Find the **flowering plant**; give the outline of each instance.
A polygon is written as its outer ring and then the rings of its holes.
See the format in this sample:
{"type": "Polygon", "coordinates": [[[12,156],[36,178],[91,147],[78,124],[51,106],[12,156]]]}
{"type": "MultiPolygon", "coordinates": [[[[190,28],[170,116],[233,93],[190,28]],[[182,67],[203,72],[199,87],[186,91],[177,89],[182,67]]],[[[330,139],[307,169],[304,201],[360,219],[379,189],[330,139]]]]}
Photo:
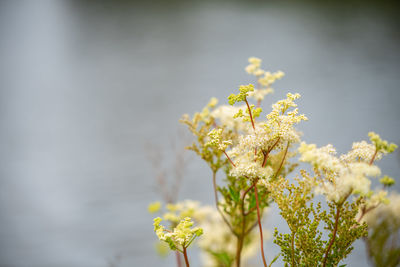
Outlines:
{"type": "MultiPolygon", "coordinates": [[[[400,244],[388,233],[384,236],[379,236],[383,227],[392,227],[394,235],[399,232],[399,208],[390,208],[395,197],[387,197],[389,187],[394,184],[394,179],[387,176],[380,178],[383,189],[372,191],[371,186],[371,177],[381,177],[381,171],[375,163],[385,155],[393,152],[397,146],[389,143],[373,132],[369,133],[369,141],[355,142],[348,153],[338,156],[333,145],[319,147],[301,141],[301,134],[296,128],[297,124],[307,120],[306,115],[300,114],[295,102],[300,98],[299,94],[287,93],[286,98],[275,103],[264,119],[259,119],[263,111],[261,104],[265,97],[273,92],[272,84],[284,76],[282,71],[271,73],[261,69],[261,59],[251,57],[245,70],[256,78],[256,85],[240,85],[238,94],[231,94],[228,98],[229,105],[218,105],[218,100],[213,97],[202,111],[191,117],[185,114],[181,120],[195,137],[193,144],[188,147],[206,162],[212,173],[211,181],[214,189],[215,207],[201,206],[198,202],[188,201],[167,205],[163,218],[171,223],[171,231],[160,225],[161,218],[155,218],[154,229],[160,240],[167,242],[170,248],[182,252],[189,267],[186,250],[196,236],[204,235],[198,241],[206,266],[241,266],[259,249],[263,266],[271,266],[281,255],[285,266],[337,266],[353,249],[352,245],[357,239],[364,238],[369,248],[369,255],[376,266],[396,266],[399,262],[400,244]],[[274,241],[282,251],[273,259],[266,259],[264,252],[264,238],[265,230],[262,225],[263,215],[274,202],[290,229],[287,234],[276,228],[273,233],[274,241]],[[313,172],[300,171],[294,179],[289,179],[288,174],[294,172],[299,162],[309,163],[313,172]],[[223,172],[225,179],[217,183],[217,172],[223,172]],[[193,224],[191,217],[201,228],[190,228],[193,224]],[[381,219],[376,221],[377,213],[381,219]],[[378,251],[387,251],[378,255],[378,251]]],[[[158,210],[160,204],[152,205],[152,211],[158,210]]],[[[177,253],[178,266],[180,261],[177,253]]]]}

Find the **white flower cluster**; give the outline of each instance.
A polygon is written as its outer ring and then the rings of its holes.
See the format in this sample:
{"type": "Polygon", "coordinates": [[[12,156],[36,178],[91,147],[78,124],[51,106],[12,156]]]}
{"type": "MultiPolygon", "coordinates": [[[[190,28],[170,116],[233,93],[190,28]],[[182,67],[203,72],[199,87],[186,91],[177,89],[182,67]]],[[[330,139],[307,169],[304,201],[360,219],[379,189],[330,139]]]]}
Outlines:
{"type": "Polygon", "coordinates": [[[315,169],[324,173],[327,179],[321,181],[320,186],[316,188],[316,192],[326,195],[327,199],[336,203],[338,203],[342,201],[351,194],[358,194],[367,196],[370,191],[371,180],[367,177],[375,177],[380,175],[380,170],[377,166],[368,164],[364,162],[344,162],[335,156],[336,151],[331,145],[321,148],[317,148],[314,144],[308,145],[303,142],[300,146],[299,151],[301,154],[300,161],[307,162],[311,164],[315,169]]]}
{"type": "Polygon", "coordinates": [[[374,227],[379,225],[382,221],[386,221],[388,223],[397,227],[400,227],[400,194],[396,193],[397,192],[392,192],[387,199],[386,205],[380,205],[376,208],[367,213],[363,218],[363,219],[370,227],[374,227]]]}
{"type": "Polygon", "coordinates": [[[271,113],[267,115],[267,121],[263,122],[255,123],[255,128],[247,130],[248,134],[239,136],[237,144],[228,153],[230,158],[234,158],[235,167],[231,169],[230,175],[237,177],[246,177],[250,179],[256,179],[258,178],[267,179],[273,174],[273,170],[269,167],[262,167],[262,160],[259,153],[255,153],[255,151],[261,151],[268,154],[272,149],[284,149],[290,143],[295,143],[300,141],[300,133],[294,127],[294,125],[307,118],[303,115],[298,115],[297,108],[287,113],[289,108],[296,107],[294,100],[301,96],[298,94],[292,94],[288,93],[286,99],[279,101],[273,105],[273,109],[271,113]]]}
{"type": "Polygon", "coordinates": [[[229,129],[236,131],[245,131],[247,128],[246,124],[242,123],[243,122],[239,119],[235,119],[234,116],[236,114],[241,110],[246,108],[246,105],[240,106],[225,105],[221,105],[216,108],[210,113],[210,116],[219,121],[221,125],[229,129]]]}
{"type": "Polygon", "coordinates": [[[229,175],[236,177],[245,177],[252,180],[259,179],[257,178],[263,179],[267,179],[272,176],[273,172],[272,168],[268,166],[266,167],[262,167],[260,162],[255,159],[254,154],[254,150],[250,151],[241,154],[236,157],[234,161],[236,167],[232,168],[229,175]]]}
{"type": "MultiPolygon", "coordinates": [[[[374,156],[376,150],[375,145],[366,142],[366,141],[363,141],[359,142],[354,142],[352,146],[352,149],[346,154],[345,154],[340,157],[341,161],[348,162],[361,161],[369,163],[374,156]]],[[[378,160],[382,158],[382,153],[378,152],[375,157],[375,160],[378,160]]]]}
{"type": "MultiPolygon", "coordinates": [[[[288,142],[295,143],[300,141],[300,133],[293,126],[303,120],[306,121],[307,117],[303,114],[299,115],[298,113],[297,104],[293,102],[301,96],[298,94],[294,94],[288,93],[287,98],[279,101],[272,105],[273,110],[267,115],[267,121],[264,126],[264,132],[260,134],[261,138],[266,139],[263,135],[267,135],[268,140],[275,140],[279,137],[279,143],[277,147],[281,148],[288,142]],[[288,112],[288,109],[294,107],[294,110],[288,112]]],[[[268,147],[263,147],[266,149],[268,147]]]]}
{"type": "Polygon", "coordinates": [[[195,237],[203,234],[203,230],[198,227],[191,228],[194,224],[189,216],[180,221],[176,227],[171,231],[167,230],[160,224],[162,219],[158,217],[154,219],[154,230],[159,239],[168,243],[171,249],[178,249],[178,245],[185,247],[189,246],[195,237]]]}
{"type": "Polygon", "coordinates": [[[274,83],[276,80],[281,79],[284,75],[285,74],[281,71],[278,71],[273,73],[269,72],[264,72],[264,76],[259,79],[258,82],[263,86],[267,87],[274,83]]]}
{"type": "Polygon", "coordinates": [[[200,206],[200,202],[191,200],[186,200],[175,204],[170,204],[172,203],[167,204],[166,207],[167,213],[166,211],[163,215],[163,219],[166,220],[170,221],[172,223],[177,223],[181,220],[186,217],[191,217],[195,219],[197,219],[194,214],[198,214],[198,210],[200,206]]]}
{"type": "MultiPolygon", "coordinates": [[[[231,232],[228,226],[224,223],[222,218],[218,212],[214,207],[206,205],[201,206],[200,202],[191,200],[186,200],[175,204],[168,204],[167,207],[168,212],[163,215],[164,220],[169,220],[174,223],[185,221],[185,217],[191,217],[199,227],[191,229],[191,231],[201,228],[203,233],[197,243],[201,249],[201,257],[203,261],[203,266],[212,267],[217,267],[219,263],[211,253],[227,253],[230,255],[234,256],[236,252],[236,247],[237,239],[231,232]]],[[[155,222],[155,231],[160,240],[167,242],[167,240],[181,243],[187,241],[190,234],[187,230],[187,227],[176,227],[177,231],[171,232],[165,231],[165,228],[160,224],[161,219],[156,217],[155,222]],[[180,239],[176,235],[180,230],[180,239]]],[[[255,255],[259,245],[256,232],[251,232],[247,239],[247,243],[242,252],[242,260],[245,261],[251,258],[255,255]]]]}
{"type": "Polygon", "coordinates": [[[340,160],[335,156],[336,152],[335,148],[330,144],[321,148],[317,148],[315,144],[307,144],[303,141],[298,149],[301,155],[300,161],[307,162],[311,164],[314,168],[330,173],[339,173],[342,167],[340,160]]]}
{"type": "MultiPolygon", "coordinates": [[[[220,215],[216,210],[216,209],[210,206],[202,206],[199,210],[203,219],[198,221],[200,226],[204,231],[204,233],[197,243],[202,250],[201,257],[203,261],[203,266],[212,267],[216,267],[220,264],[213,255],[208,252],[219,253],[224,252],[230,255],[234,256],[236,252],[237,239],[231,232],[228,226],[223,221],[220,215]]],[[[244,261],[253,257],[257,252],[259,244],[257,237],[257,233],[251,232],[249,237],[246,239],[249,241],[243,249],[241,258],[244,261]]]]}
{"type": "Polygon", "coordinates": [[[246,66],[245,71],[250,74],[257,76],[260,76],[264,74],[264,71],[260,69],[262,60],[258,58],[254,57],[250,57],[248,60],[249,64],[250,65],[246,66]]]}
{"type": "Polygon", "coordinates": [[[266,70],[261,69],[261,64],[262,60],[258,58],[252,57],[248,59],[249,65],[244,70],[249,74],[256,76],[257,78],[258,85],[263,88],[256,88],[252,93],[251,91],[248,95],[258,101],[262,101],[266,95],[273,93],[274,91],[270,86],[277,80],[281,79],[284,75],[283,71],[278,71],[273,73],[265,71],[266,70]]]}
{"type": "Polygon", "coordinates": [[[256,89],[253,91],[248,93],[248,96],[251,98],[255,99],[256,101],[260,101],[264,100],[265,96],[274,92],[274,89],[272,88],[268,88],[264,89],[256,89]]]}
{"type": "Polygon", "coordinates": [[[204,145],[209,146],[213,146],[218,148],[219,150],[224,151],[225,151],[228,146],[231,145],[232,145],[232,141],[229,140],[227,141],[222,140],[222,137],[221,137],[223,129],[214,129],[208,133],[208,135],[210,138],[210,140],[204,145]]]}

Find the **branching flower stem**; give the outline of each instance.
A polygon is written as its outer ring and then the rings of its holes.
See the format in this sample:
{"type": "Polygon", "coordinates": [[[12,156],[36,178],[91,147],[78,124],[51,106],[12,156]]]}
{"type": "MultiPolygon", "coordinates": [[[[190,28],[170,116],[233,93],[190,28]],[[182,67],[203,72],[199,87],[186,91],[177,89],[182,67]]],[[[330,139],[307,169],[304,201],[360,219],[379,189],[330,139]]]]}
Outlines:
{"type": "Polygon", "coordinates": [[[262,151],[264,156],[263,163],[262,162],[262,167],[265,167],[266,165],[269,153],[273,150],[280,140],[280,138],[278,137],[275,143],[270,147],[269,148],[267,151],[262,151]]]}
{"type": "Polygon", "coordinates": [[[259,228],[260,235],[261,249],[261,253],[263,261],[264,267],[268,267],[268,265],[267,265],[264,253],[263,242],[263,233],[261,223],[261,219],[259,205],[259,201],[258,197],[257,188],[256,183],[257,185],[257,179],[254,183],[254,189],[256,202],[257,212],[257,217],[259,228]]]}

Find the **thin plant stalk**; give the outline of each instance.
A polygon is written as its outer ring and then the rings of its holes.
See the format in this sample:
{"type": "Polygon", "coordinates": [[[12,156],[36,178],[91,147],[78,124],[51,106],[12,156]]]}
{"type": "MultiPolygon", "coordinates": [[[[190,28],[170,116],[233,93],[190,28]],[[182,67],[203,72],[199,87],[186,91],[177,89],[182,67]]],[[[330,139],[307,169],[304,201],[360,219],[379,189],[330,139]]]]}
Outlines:
{"type": "Polygon", "coordinates": [[[323,262],[323,267],[327,266],[326,265],[327,260],[330,250],[333,245],[334,242],[336,238],[336,234],[338,226],[339,219],[341,207],[341,205],[338,205],[336,214],[335,219],[334,232],[333,230],[332,236],[327,249],[325,253],[324,259],[323,262]]]}
{"type": "Polygon", "coordinates": [[[232,233],[236,236],[237,236],[237,234],[232,227],[232,226],[219,207],[218,202],[218,196],[216,180],[216,171],[213,170],[213,187],[214,191],[215,203],[217,210],[223,219],[225,223],[229,228],[232,233]]]}
{"type": "Polygon", "coordinates": [[[248,232],[246,232],[246,216],[249,214],[246,214],[244,204],[245,198],[248,192],[252,189],[254,185],[253,185],[247,189],[243,194],[241,198],[241,211],[242,221],[241,230],[240,234],[237,235],[238,240],[237,244],[236,253],[236,266],[239,267],[240,267],[241,261],[241,255],[243,247],[244,239],[248,232]]]}
{"type": "Polygon", "coordinates": [[[182,265],[180,253],[181,252],[177,251],[175,252],[176,256],[177,267],[182,267],[182,265]]]}
{"type": "Polygon", "coordinates": [[[184,245],[183,249],[183,253],[185,261],[186,267],[190,267],[188,258],[187,253],[187,249],[184,245]]]}
{"type": "Polygon", "coordinates": [[[257,190],[257,184],[256,186],[257,180],[254,184],[254,189],[256,202],[257,212],[257,218],[259,227],[260,237],[261,249],[261,253],[263,261],[264,267],[268,267],[268,265],[267,265],[264,253],[263,242],[263,233],[261,223],[261,219],[259,206],[259,202],[257,190]]]}

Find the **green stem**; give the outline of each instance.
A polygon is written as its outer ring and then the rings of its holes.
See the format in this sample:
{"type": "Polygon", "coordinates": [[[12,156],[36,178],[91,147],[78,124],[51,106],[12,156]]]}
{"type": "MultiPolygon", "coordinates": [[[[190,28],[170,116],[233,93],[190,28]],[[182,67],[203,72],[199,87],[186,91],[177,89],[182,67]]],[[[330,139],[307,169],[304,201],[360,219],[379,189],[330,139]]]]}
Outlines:
{"type": "Polygon", "coordinates": [[[213,171],[213,187],[214,191],[215,203],[217,210],[221,216],[226,225],[228,226],[231,232],[235,235],[237,235],[237,234],[232,227],[228,220],[223,213],[220,208],[218,204],[218,196],[216,180],[216,171],[213,171]]]}
{"type": "Polygon", "coordinates": [[[238,240],[236,250],[236,266],[239,267],[240,267],[241,261],[241,256],[243,245],[245,234],[244,228],[245,226],[245,217],[243,217],[242,225],[242,229],[241,234],[237,236],[238,240]]]}
{"type": "Polygon", "coordinates": [[[295,253],[294,248],[294,242],[295,234],[296,233],[292,232],[291,245],[292,263],[292,267],[296,266],[295,265],[295,262],[294,253],[295,255],[294,251],[295,253]]]}

